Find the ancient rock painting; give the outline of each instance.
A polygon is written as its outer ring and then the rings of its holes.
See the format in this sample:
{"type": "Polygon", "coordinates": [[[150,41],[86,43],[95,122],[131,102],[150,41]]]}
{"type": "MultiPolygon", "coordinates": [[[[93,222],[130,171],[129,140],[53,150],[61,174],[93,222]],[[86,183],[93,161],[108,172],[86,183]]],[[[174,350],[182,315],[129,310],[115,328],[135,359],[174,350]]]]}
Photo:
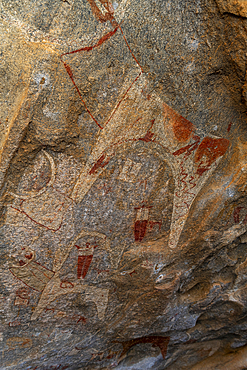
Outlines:
{"type": "MultiPolygon", "coordinates": [[[[54,14],[45,17],[47,23],[37,26],[38,16],[34,15],[37,30],[30,29],[20,10],[19,18],[15,17],[3,2],[3,21],[21,29],[23,39],[34,48],[41,43],[42,52],[30,65],[25,90],[13,109],[10,127],[3,133],[2,162],[2,227],[6,249],[2,279],[3,291],[11,293],[8,304],[13,308],[8,317],[9,328],[42,323],[73,327],[77,336],[73,341],[72,356],[76,355],[84,345],[77,331],[88,333],[92,330],[95,339],[98,332],[121,329],[124,340],[110,340],[110,353],[96,352],[90,354],[90,362],[98,358],[112,360],[114,366],[121,362],[134,346],[152,344],[166,358],[170,335],[163,335],[162,329],[155,332],[155,326],[165,312],[157,302],[157,312],[150,314],[150,309],[156,302],[167,301],[178,288],[183,271],[178,269],[163,272],[169,261],[175,263],[187,240],[182,233],[190,227],[190,217],[195,203],[199,201],[204,188],[208,189],[215,173],[230,153],[232,146],[231,137],[232,123],[228,124],[224,134],[215,132],[184,117],[151,85],[152,74],[147,72],[144,60],[128,37],[128,29],[124,27],[124,21],[131,9],[130,2],[125,0],[118,3],[105,0],[80,0],[86,24],[78,25],[76,33],[81,36],[68,39],[60,32],[71,12],[76,12],[78,1],[68,0],[57,6],[54,1],[54,14]],[[132,327],[140,324],[141,319],[134,316],[141,311],[147,323],[151,314],[153,322],[148,333],[142,328],[138,335],[133,334],[132,327]],[[124,319],[128,323],[125,329],[121,326],[124,319]]],[[[246,207],[235,201],[219,212],[226,228],[246,223],[246,207]]],[[[32,339],[17,336],[8,342],[8,349],[32,347],[32,339]]]]}
{"type": "MultiPolygon", "coordinates": [[[[87,299],[91,296],[96,303],[103,302],[103,313],[107,304],[107,290],[89,288],[82,283],[92,262],[95,246],[90,246],[90,242],[82,241],[82,237],[91,236],[101,240],[101,246],[109,255],[111,265],[116,268],[122,251],[121,247],[116,251],[111,251],[112,247],[108,236],[109,230],[105,227],[105,234],[90,229],[89,224],[93,225],[93,229],[97,229],[88,215],[86,222],[88,230],[81,230],[74,233],[74,238],[68,245],[64,245],[56,250],[52,270],[39,264],[35,257],[35,251],[24,248],[23,259],[19,259],[19,266],[10,266],[11,273],[29,287],[42,293],[37,309],[32,316],[32,319],[37,318],[37,314],[58,296],[74,292],[81,292],[87,299]],[[63,281],[58,277],[73,247],[78,249],[77,282],[63,281]],[[102,298],[97,298],[97,294],[101,294],[102,298]]],[[[32,194],[24,195],[11,193],[17,200],[15,204],[10,206],[7,216],[6,225],[11,224],[10,217],[16,218],[12,213],[18,211],[22,220],[22,225],[17,223],[16,227],[24,225],[27,218],[31,228],[37,226],[55,232],[60,231],[67,210],[77,206],[72,204],[79,202],[81,209],[82,193],[84,198],[90,190],[99,180],[100,175],[110,164],[113,157],[117,155],[117,151],[121,151],[121,144],[116,145],[113,152],[102,160],[104,149],[99,152],[100,138],[94,151],[99,153],[96,161],[91,160],[90,170],[80,173],[72,191],[72,197],[58,191],[54,185],[56,168],[51,155],[44,151],[41,155],[44,163],[45,158],[50,164],[50,178],[43,188],[38,189],[38,183],[44,176],[44,170],[40,165],[36,171],[29,174],[29,187],[32,187],[32,194]]],[[[193,135],[192,143],[171,152],[165,151],[162,157],[168,159],[175,157],[172,164],[174,166],[167,177],[167,181],[163,176],[164,183],[161,190],[164,195],[170,182],[175,178],[173,189],[173,206],[167,247],[175,248],[181,232],[190,207],[198,191],[207,177],[207,173],[216,167],[218,161],[228,148],[229,142],[224,139],[205,137],[200,143],[200,136],[193,135]],[[191,157],[193,152],[194,157],[191,161],[191,157]]],[[[154,220],[150,220],[150,210],[156,205],[149,205],[147,199],[150,192],[149,188],[155,180],[149,177],[153,174],[159,169],[160,163],[150,169],[148,175],[140,168],[148,163],[135,162],[128,158],[123,165],[119,165],[120,170],[117,177],[118,182],[126,182],[130,186],[134,183],[141,193],[140,206],[128,209],[124,212],[131,214],[134,225],[129,224],[135,242],[142,242],[149,226],[151,234],[154,226],[158,224],[158,234],[164,222],[164,217],[162,213],[154,220]]],[[[160,138],[155,139],[155,127],[152,123],[153,134],[148,127],[148,131],[152,137],[151,141],[139,140],[144,142],[143,146],[148,146],[149,142],[159,143],[160,138]]],[[[163,138],[161,152],[164,145],[168,144],[163,138]]],[[[117,188],[112,183],[107,189],[117,188]]],[[[122,142],[131,141],[134,139],[125,140],[124,134],[122,142]]],[[[135,202],[138,203],[138,195],[135,195],[135,202]]],[[[145,156],[141,151],[137,155],[145,156]]],[[[97,306],[100,318],[102,314],[97,306]]],[[[110,222],[105,220],[105,226],[110,222]]],[[[182,124],[186,120],[181,118],[182,124]]],[[[134,142],[139,142],[137,137],[134,142]]],[[[151,213],[157,213],[155,209],[151,213]]],[[[102,224],[98,229],[102,230],[102,224]]],[[[116,237],[112,233],[111,238],[116,237]]],[[[155,204],[154,198],[151,202],[155,204]]],[[[130,150],[135,149],[130,146],[130,150]]],[[[43,239],[39,237],[39,242],[43,239]]],[[[132,135],[135,135],[134,129],[132,135]]]]}

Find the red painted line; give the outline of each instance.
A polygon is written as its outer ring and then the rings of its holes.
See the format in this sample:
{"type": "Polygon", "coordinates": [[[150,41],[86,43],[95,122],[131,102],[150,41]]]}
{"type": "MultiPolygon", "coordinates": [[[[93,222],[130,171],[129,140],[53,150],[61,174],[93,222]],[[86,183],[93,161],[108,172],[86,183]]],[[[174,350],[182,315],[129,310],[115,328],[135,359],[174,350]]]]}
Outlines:
{"type": "Polygon", "coordinates": [[[28,285],[20,278],[15,275],[14,274],[11,270],[11,268],[9,268],[9,270],[15,278],[19,280],[29,288],[34,290],[40,293],[42,293],[40,291],[32,287],[31,287],[28,285]]]}
{"type": "Polygon", "coordinates": [[[114,30],[109,32],[105,35],[99,39],[99,40],[96,44],[89,47],[86,47],[82,48],[66,53],[63,54],[59,57],[61,58],[66,55],[74,54],[83,51],[90,51],[96,48],[101,45],[105,42],[117,32],[118,28],[120,28],[119,24],[114,30]]]}
{"type": "Polygon", "coordinates": [[[105,124],[104,127],[107,125],[113,116],[123,100],[135,82],[136,82],[143,72],[143,70],[132,51],[125,36],[121,27],[116,21],[113,17],[113,19],[117,25],[115,29],[109,32],[105,35],[99,39],[99,40],[96,44],[89,47],[86,47],[62,54],[61,54],[60,58],[78,94],[86,110],[95,123],[97,124],[100,129],[104,129],[103,128],[92,114],[88,108],[85,101],[82,96],[78,87],[76,84],[72,71],[70,67],[67,63],[63,61],[62,57],[64,56],[73,54],[84,51],[88,52],[100,46],[113,36],[117,31],[119,28],[121,32],[125,42],[133,58],[141,70],[139,74],[131,84],[120,101],[118,103],[111,115],[105,124]]]}
{"type": "Polygon", "coordinates": [[[135,57],[128,43],[126,38],[120,25],[119,26],[120,30],[127,45],[127,47],[128,47],[131,54],[134,59],[140,68],[143,74],[143,70],[141,66],[135,57]]]}
{"type": "Polygon", "coordinates": [[[113,112],[110,117],[105,124],[104,128],[107,125],[111,119],[122,102],[129,91],[133,85],[138,79],[141,76],[142,72],[140,72],[138,76],[136,78],[131,84],[127,90],[126,91],[124,95],[120,101],[118,103],[116,107],[113,111],[113,112]]]}
{"type": "Polygon", "coordinates": [[[234,123],[230,122],[228,126],[227,131],[230,132],[232,124],[234,123]]]}
{"type": "MultiPolygon", "coordinates": [[[[87,321],[85,317],[82,316],[78,319],[77,324],[81,321],[82,321],[85,325],[87,321]]],[[[75,348],[77,348],[76,346],[75,348]]]]}
{"type": "Polygon", "coordinates": [[[60,230],[60,229],[62,225],[62,221],[61,223],[59,227],[60,228],[54,229],[50,228],[36,221],[25,212],[26,211],[20,210],[12,206],[9,206],[13,209],[14,209],[19,212],[25,215],[26,216],[32,221],[36,224],[45,228],[49,230],[53,231],[57,232],[56,231],[60,230]]]}
{"type": "Polygon", "coordinates": [[[186,157],[190,155],[198,146],[201,138],[198,136],[196,135],[192,138],[196,141],[195,142],[179,149],[171,154],[175,155],[173,156],[177,156],[183,154],[185,151],[186,153],[186,157]]]}
{"type": "MultiPolygon", "coordinates": [[[[56,273],[52,270],[51,270],[37,262],[37,261],[34,262],[37,264],[48,271],[49,271],[55,274],[56,273]]],[[[46,276],[46,277],[50,279],[49,276],[44,275],[46,276]]]]}
{"type": "Polygon", "coordinates": [[[65,53],[60,56],[60,58],[72,82],[75,87],[82,102],[86,110],[94,121],[98,126],[100,129],[104,129],[103,128],[94,117],[91,113],[87,107],[86,103],[83,98],[78,87],[77,86],[74,80],[73,74],[69,65],[63,61],[62,57],[68,55],[74,54],[83,51],[90,51],[97,47],[101,45],[105,42],[116,33],[119,27],[118,25],[114,30],[108,33],[101,38],[95,45],[78,49],[71,52],[65,53]]]}
{"type": "Polygon", "coordinates": [[[64,66],[70,77],[72,82],[76,89],[83,104],[86,110],[94,121],[98,126],[100,129],[104,129],[103,128],[94,117],[89,110],[86,105],[85,101],[84,101],[79,89],[76,84],[74,80],[73,75],[70,68],[65,62],[61,60],[64,65],[64,66]]]}

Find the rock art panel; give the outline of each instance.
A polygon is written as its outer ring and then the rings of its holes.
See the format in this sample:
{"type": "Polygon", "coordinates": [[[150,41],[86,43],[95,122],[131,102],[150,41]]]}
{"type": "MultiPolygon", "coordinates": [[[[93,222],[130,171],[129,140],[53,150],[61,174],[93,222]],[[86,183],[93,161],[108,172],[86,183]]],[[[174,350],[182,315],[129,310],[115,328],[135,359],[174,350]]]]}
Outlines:
{"type": "MultiPolygon", "coordinates": [[[[242,59],[236,57],[234,40],[225,45],[233,36],[228,34],[228,12],[244,18],[244,4],[230,1],[190,2],[107,0],[30,1],[2,0],[0,4],[1,12],[1,123],[0,182],[1,186],[0,265],[1,363],[2,369],[174,369],[189,369],[217,362],[223,353],[232,360],[231,351],[241,354],[246,343],[245,316],[246,296],[245,287],[247,214],[246,205],[246,106],[242,98],[245,73],[242,59]]],[[[247,38],[239,22],[242,31],[236,34],[236,43],[243,45],[247,38]]]]}

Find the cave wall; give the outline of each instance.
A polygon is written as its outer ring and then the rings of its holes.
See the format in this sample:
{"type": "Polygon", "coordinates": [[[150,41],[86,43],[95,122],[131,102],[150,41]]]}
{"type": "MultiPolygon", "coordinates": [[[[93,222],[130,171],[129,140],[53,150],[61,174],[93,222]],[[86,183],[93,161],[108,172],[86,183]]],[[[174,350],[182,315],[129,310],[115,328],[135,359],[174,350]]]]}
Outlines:
{"type": "Polygon", "coordinates": [[[246,74],[247,6],[244,0],[131,0],[51,0],[0,0],[1,29],[0,92],[1,105],[0,168],[1,209],[0,236],[0,301],[1,323],[0,329],[1,369],[35,370],[66,369],[152,369],[157,370],[246,369],[247,319],[246,259],[247,243],[246,167],[247,145],[247,79],[246,74]]]}

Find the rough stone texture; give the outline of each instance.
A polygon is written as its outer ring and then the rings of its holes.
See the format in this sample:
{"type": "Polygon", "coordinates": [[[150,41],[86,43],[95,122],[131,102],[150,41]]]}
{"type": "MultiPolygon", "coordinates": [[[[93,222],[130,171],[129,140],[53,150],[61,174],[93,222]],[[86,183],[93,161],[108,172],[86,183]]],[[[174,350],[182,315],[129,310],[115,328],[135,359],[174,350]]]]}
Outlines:
{"type": "Polygon", "coordinates": [[[0,301],[1,323],[0,329],[1,369],[35,370],[66,369],[113,369],[198,370],[215,369],[244,370],[247,366],[247,202],[246,184],[247,178],[247,131],[246,122],[247,100],[246,50],[247,34],[247,6],[244,0],[116,0],[0,0],[1,30],[0,90],[1,102],[1,162],[0,301]]]}

